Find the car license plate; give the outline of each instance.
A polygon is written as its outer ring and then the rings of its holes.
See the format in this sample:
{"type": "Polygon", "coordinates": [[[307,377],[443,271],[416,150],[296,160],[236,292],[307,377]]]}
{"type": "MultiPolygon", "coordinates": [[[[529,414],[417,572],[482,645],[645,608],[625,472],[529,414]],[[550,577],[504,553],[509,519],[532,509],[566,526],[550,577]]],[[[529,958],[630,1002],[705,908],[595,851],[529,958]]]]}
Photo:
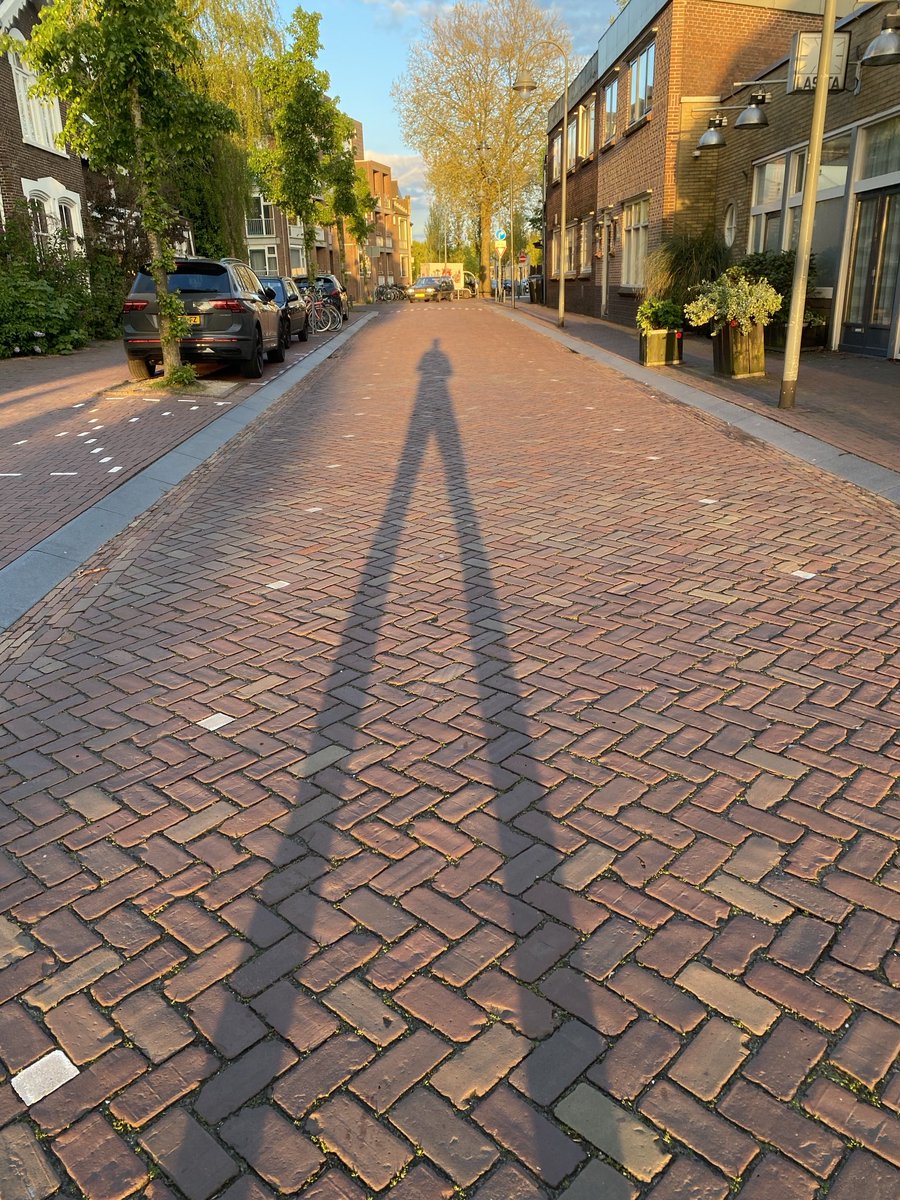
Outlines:
{"type": "Polygon", "coordinates": [[[190,314],[186,314],[186,319],[189,324],[193,325],[198,326],[202,324],[202,318],[200,315],[190,314]]]}

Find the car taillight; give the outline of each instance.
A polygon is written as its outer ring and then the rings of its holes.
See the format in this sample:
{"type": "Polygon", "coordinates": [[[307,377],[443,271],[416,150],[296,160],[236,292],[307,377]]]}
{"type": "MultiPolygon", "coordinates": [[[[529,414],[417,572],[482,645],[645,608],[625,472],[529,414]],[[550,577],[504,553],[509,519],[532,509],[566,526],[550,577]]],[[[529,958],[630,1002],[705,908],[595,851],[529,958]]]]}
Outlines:
{"type": "Polygon", "coordinates": [[[148,301],[142,300],[126,300],[123,305],[123,312],[126,313],[136,311],[140,311],[146,308],[148,304],[148,301]]]}
{"type": "Polygon", "coordinates": [[[215,310],[226,311],[236,313],[242,313],[247,311],[246,307],[240,300],[234,299],[223,299],[219,300],[214,300],[209,303],[209,308],[215,310]]]}

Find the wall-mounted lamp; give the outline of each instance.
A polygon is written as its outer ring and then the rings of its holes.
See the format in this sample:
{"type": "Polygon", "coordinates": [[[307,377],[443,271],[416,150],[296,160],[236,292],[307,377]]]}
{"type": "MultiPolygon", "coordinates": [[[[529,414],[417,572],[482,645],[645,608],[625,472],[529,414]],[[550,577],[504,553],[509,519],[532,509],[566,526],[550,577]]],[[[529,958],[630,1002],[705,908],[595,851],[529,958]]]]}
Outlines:
{"type": "Polygon", "coordinates": [[[886,15],[883,21],[881,31],[869,45],[861,57],[860,62],[862,66],[900,65],[900,10],[894,13],[886,15]]]}
{"type": "Polygon", "coordinates": [[[770,94],[762,92],[755,92],[750,95],[748,105],[735,120],[735,128],[760,128],[769,126],[768,117],[763,107],[770,99],[770,94]]]}
{"type": "Polygon", "coordinates": [[[719,149],[726,145],[725,135],[722,131],[727,124],[727,117],[718,113],[714,116],[709,118],[707,130],[701,136],[697,144],[697,150],[719,149]]]}

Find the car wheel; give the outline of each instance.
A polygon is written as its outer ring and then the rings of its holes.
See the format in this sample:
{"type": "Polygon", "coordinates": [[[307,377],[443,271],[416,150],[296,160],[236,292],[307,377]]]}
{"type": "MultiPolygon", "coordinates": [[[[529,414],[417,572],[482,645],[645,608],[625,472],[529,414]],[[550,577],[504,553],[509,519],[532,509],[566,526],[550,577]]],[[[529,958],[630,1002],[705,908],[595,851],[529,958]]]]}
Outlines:
{"type": "Polygon", "coordinates": [[[261,333],[257,325],[255,332],[249,358],[243,361],[241,365],[242,376],[249,378],[261,378],[264,368],[264,354],[261,333]]]}
{"type": "Polygon", "coordinates": [[[309,323],[308,316],[305,316],[300,330],[298,334],[298,340],[301,342],[307,342],[309,337],[309,323]]]}
{"type": "Polygon", "coordinates": [[[291,339],[291,328],[290,317],[282,322],[281,329],[281,345],[285,350],[289,347],[291,339]]]}
{"type": "Polygon", "coordinates": [[[140,381],[153,378],[156,372],[156,365],[154,362],[140,358],[128,358],[128,368],[130,376],[134,379],[140,381]]]}
{"type": "Polygon", "coordinates": [[[271,363],[284,363],[286,354],[284,343],[279,329],[279,337],[277,345],[267,352],[268,361],[271,363]]]}

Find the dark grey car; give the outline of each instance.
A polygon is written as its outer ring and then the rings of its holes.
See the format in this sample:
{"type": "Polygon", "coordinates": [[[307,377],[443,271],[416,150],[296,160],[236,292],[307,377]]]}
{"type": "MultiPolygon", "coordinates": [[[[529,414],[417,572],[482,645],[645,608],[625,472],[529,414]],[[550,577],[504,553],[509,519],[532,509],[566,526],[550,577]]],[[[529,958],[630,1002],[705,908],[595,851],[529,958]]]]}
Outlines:
{"type": "Polygon", "coordinates": [[[286,277],[265,275],[259,277],[261,284],[272,289],[275,294],[275,302],[279,305],[282,315],[282,339],[285,347],[289,346],[292,337],[296,335],[299,341],[304,342],[308,340],[309,332],[309,299],[301,293],[292,279],[286,277]]]}
{"type": "MultiPolygon", "coordinates": [[[[262,375],[266,353],[271,362],[284,362],[285,351],[282,336],[281,312],[271,289],[265,288],[250,267],[236,260],[216,260],[201,258],[179,258],[168,278],[169,291],[178,293],[184,305],[186,319],[191,327],[190,333],[181,339],[181,355],[185,362],[214,362],[238,365],[246,377],[257,378],[262,375]]],[[[140,271],[123,306],[124,345],[130,373],[134,379],[151,378],[162,361],[155,283],[148,273],[140,271]]]]}

